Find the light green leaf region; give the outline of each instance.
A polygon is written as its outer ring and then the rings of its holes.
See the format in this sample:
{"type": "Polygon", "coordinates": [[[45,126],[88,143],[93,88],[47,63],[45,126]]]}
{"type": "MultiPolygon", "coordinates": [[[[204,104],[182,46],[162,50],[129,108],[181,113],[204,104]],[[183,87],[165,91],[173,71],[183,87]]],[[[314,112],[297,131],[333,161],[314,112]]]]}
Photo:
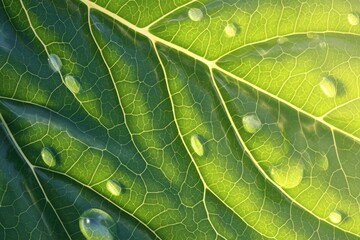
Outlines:
{"type": "Polygon", "coordinates": [[[297,239],[360,239],[360,48],[359,1],[321,0],[258,1],[246,0],[214,1],[160,0],[110,1],[68,0],[64,1],[2,0],[0,10],[0,182],[0,239],[297,239]]]}

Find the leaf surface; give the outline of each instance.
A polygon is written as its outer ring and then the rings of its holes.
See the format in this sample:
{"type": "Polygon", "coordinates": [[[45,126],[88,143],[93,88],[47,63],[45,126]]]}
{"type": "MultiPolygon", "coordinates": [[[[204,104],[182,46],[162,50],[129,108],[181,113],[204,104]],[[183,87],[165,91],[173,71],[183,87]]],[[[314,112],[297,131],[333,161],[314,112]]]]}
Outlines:
{"type": "Polygon", "coordinates": [[[0,98],[1,127],[0,228],[0,236],[6,239],[80,239],[86,237],[80,223],[89,209],[100,209],[109,215],[114,225],[102,227],[106,221],[95,222],[95,232],[100,229],[111,232],[115,239],[356,239],[360,237],[360,79],[359,20],[360,4],[356,1],[246,1],[160,1],[150,0],[128,1],[17,1],[3,0],[0,9],[0,98]]]}

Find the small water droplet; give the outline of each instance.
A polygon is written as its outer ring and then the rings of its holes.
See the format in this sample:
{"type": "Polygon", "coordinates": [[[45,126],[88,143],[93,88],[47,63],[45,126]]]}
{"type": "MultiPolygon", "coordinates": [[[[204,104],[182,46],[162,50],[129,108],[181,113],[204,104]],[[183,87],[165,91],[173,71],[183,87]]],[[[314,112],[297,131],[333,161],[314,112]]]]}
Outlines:
{"type": "Polygon", "coordinates": [[[304,167],[302,163],[299,161],[294,160],[290,160],[290,161],[283,163],[280,165],[272,168],[270,172],[272,178],[277,184],[283,188],[288,189],[293,188],[299,185],[301,182],[303,178],[304,167]]]}
{"type": "Polygon", "coordinates": [[[327,47],[327,43],[324,41],[322,41],[319,43],[319,47],[322,48],[326,48],[327,47]]]}
{"type": "Polygon", "coordinates": [[[192,8],[188,11],[188,15],[191,20],[196,22],[199,21],[203,18],[203,12],[198,8],[192,8]]]}
{"type": "Polygon", "coordinates": [[[322,90],[326,96],[332,98],[336,96],[337,92],[337,91],[334,79],[333,79],[329,77],[323,77],[323,78],[320,83],[320,86],[322,90]]]}
{"type": "Polygon", "coordinates": [[[61,68],[62,68],[62,64],[61,59],[57,56],[59,55],[54,54],[50,54],[48,60],[50,66],[52,70],[56,72],[60,72],[61,68]]]}
{"type": "Polygon", "coordinates": [[[64,81],[66,86],[69,90],[75,94],[79,93],[81,89],[80,83],[79,83],[75,77],[71,75],[66,75],[64,81]]]}
{"type": "Polygon", "coordinates": [[[242,119],[243,126],[245,130],[246,131],[250,133],[254,133],[258,131],[262,126],[262,124],[260,120],[256,114],[249,114],[245,116],[242,119]]]}
{"type": "Polygon", "coordinates": [[[317,160],[316,162],[321,169],[326,171],[327,170],[329,166],[329,162],[327,157],[326,154],[321,154],[321,155],[317,160]]]}
{"type": "Polygon", "coordinates": [[[56,164],[56,158],[53,152],[50,148],[46,147],[44,147],[41,151],[41,155],[42,159],[46,165],[50,167],[54,167],[56,164]]]}
{"type": "Polygon", "coordinates": [[[115,196],[119,196],[120,195],[122,191],[122,187],[120,183],[119,181],[118,183],[118,181],[114,179],[111,179],[106,182],[106,187],[111,194],[115,196]]]}
{"type": "Polygon", "coordinates": [[[332,212],[331,212],[328,217],[331,222],[335,224],[339,224],[343,219],[342,213],[336,210],[332,212]]]}
{"type": "Polygon", "coordinates": [[[93,239],[110,240],[114,239],[114,231],[113,227],[115,227],[115,223],[112,217],[107,213],[99,209],[93,208],[85,211],[80,217],[79,222],[79,226],[82,233],[86,239],[93,239]]]}
{"type": "Polygon", "coordinates": [[[318,39],[321,37],[317,34],[312,32],[310,32],[306,34],[309,39],[318,39]]]}
{"type": "Polygon", "coordinates": [[[201,157],[202,156],[204,155],[204,149],[201,137],[200,135],[194,134],[196,135],[192,135],[190,141],[191,139],[191,145],[194,151],[197,155],[201,157]]]}
{"type": "Polygon", "coordinates": [[[264,57],[270,53],[271,51],[271,49],[266,49],[268,50],[261,48],[257,48],[256,50],[260,56],[264,57]]]}
{"type": "Polygon", "coordinates": [[[286,37],[279,37],[277,40],[277,41],[279,44],[283,44],[289,41],[290,40],[286,37]]]}
{"type": "Polygon", "coordinates": [[[235,23],[231,23],[227,25],[224,30],[226,35],[229,37],[233,37],[238,34],[240,30],[239,26],[235,23]]]}
{"type": "Polygon", "coordinates": [[[359,16],[359,14],[355,13],[349,13],[347,17],[347,19],[349,23],[349,24],[354,26],[359,25],[360,21],[359,16]]]}

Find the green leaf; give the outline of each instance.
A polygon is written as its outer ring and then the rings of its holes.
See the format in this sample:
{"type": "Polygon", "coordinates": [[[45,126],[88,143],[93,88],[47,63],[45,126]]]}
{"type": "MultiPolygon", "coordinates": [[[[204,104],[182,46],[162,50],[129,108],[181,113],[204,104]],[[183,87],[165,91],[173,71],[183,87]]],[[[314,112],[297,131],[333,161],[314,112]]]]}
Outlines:
{"type": "Polygon", "coordinates": [[[0,214],[0,238],[5,239],[293,239],[360,239],[360,37],[360,3],[356,1],[325,0],[255,1],[206,1],[164,0],[110,1],[68,0],[64,1],[2,0],[0,10],[0,214]]]}

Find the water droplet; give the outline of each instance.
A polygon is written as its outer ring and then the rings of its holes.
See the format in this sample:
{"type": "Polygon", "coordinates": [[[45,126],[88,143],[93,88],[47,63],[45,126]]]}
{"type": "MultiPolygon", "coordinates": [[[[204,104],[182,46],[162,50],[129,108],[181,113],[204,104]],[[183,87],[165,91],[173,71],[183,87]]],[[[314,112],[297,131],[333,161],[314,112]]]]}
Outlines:
{"type": "Polygon", "coordinates": [[[203,12],[198,8],[192,8],[188,11],[188,15],[191,20],[196,22],[199,21],[203,18],[203,12]]]}
{"type": "Polygon", "coordinates": [[[46,165],[50,167],[54,167],[56,164],[56,158],[53,152],[50,148],[46,147],[44,147],[41,151],[41,155],[42,159],[46,165]]]}
{"type": "Polygon", "coordinates": [[[349,13],[347,17],[347,19],[349,23],[350,24],[354,26],[359,25],[360,21],[359,16],[359,14],[355,13],[349,13]]]}
{"type": "Polygon", "coordinates": [[[114,239],[114,229],[112,229],[115,225],[113,218],[107,213],[102,210],[93,208],[85,211],[81,216],[79,220],[79,226],[82,233],[86,239],[93,239],[110,240],[114,239]]]}
{"type": "Polygon", "coordinates": [[[194,151],[197,155],[201,157],[202,156],[204,155],[204,149],[203,144],[201,138],[201,136],[200,136],[196,134],[197,135],[192,135],[191,138],[191,145],[194,151]]]}
{"type": "Polygon", "coordinates": [[[329,166],[329,162],[327,156],[325,154],[321,154],[319,158],[316,161],[317,165],[323,170],[327,170],[329,166]]]}
{"type": "Polygon", "coordinates": [[[269,49],[257,48],[256,50],[260,56],[265,57],[270,53],[271,53],[272,49],[271,48],[269,49]]]}
{"type": "Polygon", "coordinates": [[[286,37],[279,37],[277,40],[277,41],[279,44],[283,44],[289,41],[290,40],[286,37]]]}
{"type": "Polygon", "coordinates": [[[319,43],[319,47],[322,48],[326,48],[327,47],[327,43],[324,41],[322,41],[319,43]]]}
{"type": "Polygon", "coordinates": [[[342,213],[336,210],[332,212],[331,212],[328,217],[331,222],[335,224],[339,224],[343,219],[342,213]]]}
{"type": "Polygon", "coordinates": [[[118,183],[118,181],[114,179],[111,179],[106,182],[106,187],[111,194],[115,196],[119,196],[120,195],[122,191],[122,187],[120,183],[119,181],[118,183]]]}
{"type": "Polygon", "coordinates": [[[256,114],[251,114],[244,116],[242,119],[243,126],[246,131],[250,133],[254,133],[258,131],[261,128],[262,124],[260,120],[256,114]]]}
{"type": "Polygon", "coordinates": [[[62,68],[62,64],[61,59],[57,56],[59,55],[54,54],[50,54],[48,60],[50,66],[52,70],[56,72],[60,72],[61,68],[62,68]]]}
{"type": "Polygon", "coordinates": [[[333,79],[329,77],[323,77],[323,78],[320,83],[320,86],[322,90],[326,96],[332,98],[336,96],[337,92],[337,91],[334,79],[333,79]]]}
{"type": "Polygon", "coordinates": [[[75,94],[79,93],[81,89],[81,87],[79,83],[76,78],[71,75],[66,75],[64,81],[66,86],[69,90],[75,94]]]}
{"type": "Polygon", "coordinates": [[[283,188],[288,189],[293,188],[299,185],[301,182],[303,178],[304,167],[302,163],[299,161],[289,159],[291,160],[278,166],[272,168],[270,172],[272,178],[277,184],[283,188]]]}
{"type": "Polygon", "coordinates": [[[224,30],[226,35],[229,37],[233,37],[238,34],[240,30],[238,25],[234,23],[231,23],[227,25],[224,30]]]}
{"type": "Polygon", "coordinates": [[[309,39],[319,39],[320,38],[318,34],[311,32],[310,32],[306,34],[309,39]]]}

